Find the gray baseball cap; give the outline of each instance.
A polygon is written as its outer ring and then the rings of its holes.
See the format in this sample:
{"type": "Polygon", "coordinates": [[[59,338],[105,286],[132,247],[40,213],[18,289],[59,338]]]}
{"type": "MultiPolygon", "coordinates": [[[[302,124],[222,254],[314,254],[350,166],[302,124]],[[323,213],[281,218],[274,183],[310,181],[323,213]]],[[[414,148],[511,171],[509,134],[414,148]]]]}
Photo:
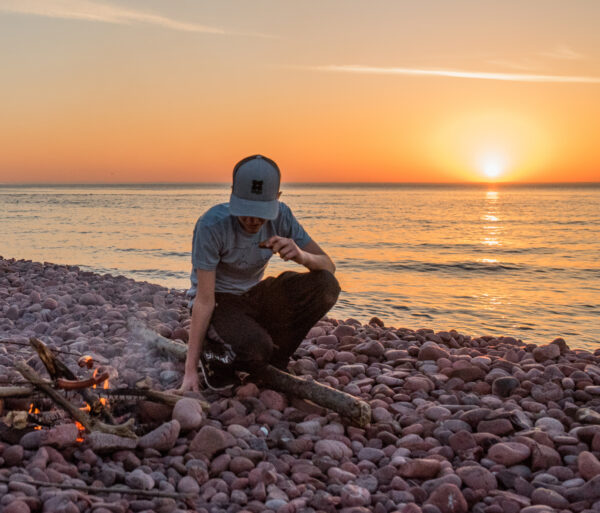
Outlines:
{"type": "Polygon", "coordinates": [[[271,220],[277,218],[279,210],[279,191],[281,174],[277,164],[269,158],[259,155],[253,155],[242,160],[235,165],[233,172],[233,183],[229,206],[230,214],[234,216],[245,216],[271,220]]]}

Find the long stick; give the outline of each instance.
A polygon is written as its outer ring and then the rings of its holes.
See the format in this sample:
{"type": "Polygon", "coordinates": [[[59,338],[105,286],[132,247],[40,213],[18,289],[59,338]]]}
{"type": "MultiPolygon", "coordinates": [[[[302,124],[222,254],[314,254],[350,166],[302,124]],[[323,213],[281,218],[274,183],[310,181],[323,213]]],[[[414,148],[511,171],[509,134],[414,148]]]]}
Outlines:
{"type": "Polygon", "coordinates": [[[28,397],[35,393],[34,387],[28,386],[10,386],[8,387],[0,387],[0,398],[28,397]]]}
{"type": "MultiPolygon", "coordinates": [[[[353,423],[361,427],[366,426],[371,420],[371,409],[369,404],[351,395],[322,384],[297,377],[268,365],[261,374],[260,381],[273,388],[311,401],[334,411],[347,418],[353,423]]],[[[179,360],[185,361],[187,350],[187,345],[167,339],[155,332],[143,326],[137,324],[132,327],[150,346],[167,353],[179,360]]]]}
{"type": "MultiPolygon", "coordinates": [[[[116,396],[138,396],[156,402],[164,404],[168,406],[174,406],[177,402],[186,396],[176,395],[171,393],[155,390],[143,388],[130,389],[129,387],[124,389],[105,389],[99,390],[99,394],[113,397],[116,396]]],[[[193,399],[199,402],[203,410],[208,411],[210,407],[208,402],[195,398],[193,399]]]]}
{"type": "Polygon", "coordinates": [[[21,360],[16,362],[15,367],[25,378],[42,391],[69,413],[72,417],[85,427],[89,431],[99,431],[129,438],[138,438],[129,428],[134,422],[133,418],[121,425],[112,425],[106,424],[96,419],[93,419],[83,411],[74,406],[68,401],[58,392],[52,388],[25,362],[21,360]]]}
{"type": "MultiPolygon", "coordinates": [[[[84,485],[57,483],[52,483],[34,480],[28,480],[27,483],[39,487],[47,487],[63,489],[70,489],[84,491],[92,493],[117,493],[140,496],[147,497],[170,498],[183,500],[192,497],[194,494],[185,494],[161,491],[157,490],[156,491],[150,490],[134,489],[123,486],[103,487],[96,487],[84,485]]],[[[0,476],[0,482],[8,483],[10,479],[0,476]]]]}

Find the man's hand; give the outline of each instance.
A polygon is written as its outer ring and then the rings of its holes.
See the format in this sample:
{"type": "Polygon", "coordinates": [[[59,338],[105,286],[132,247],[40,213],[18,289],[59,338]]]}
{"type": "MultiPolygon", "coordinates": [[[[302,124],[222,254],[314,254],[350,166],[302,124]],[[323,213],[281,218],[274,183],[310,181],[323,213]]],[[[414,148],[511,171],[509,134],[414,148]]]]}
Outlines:
{"type": "Polygon", "coordinates": [[[278,236],[274,236],[258,244],[261,248],[270,248],[274,253],[278,253],[283,260],[291,260],[305,267],[310,270],[326,270],[335,274],[335,265],[326,253],[319,247],[317,243],[311,240],[308,244],[301,249],[297,246],[293,239],[286,238],[278,236]]]}
{"type": "Polygon", "coordinates": [[[180,392],[192,391],[197,392],[199,391],[199,377],[197,369],[195,370],[186,371],[184,375],[183,382],[180,388],[180,392]]]}
{"type": "Polygon", "coordinates": [[[258,244],[262,248],[270,248],[274,253],[278,253],[281,258],[285,261],[291,260],[301,265],[305,265],[305,252],[300,249],[295,242],[291,239],[278,236],[274,236],[258,244]]]}

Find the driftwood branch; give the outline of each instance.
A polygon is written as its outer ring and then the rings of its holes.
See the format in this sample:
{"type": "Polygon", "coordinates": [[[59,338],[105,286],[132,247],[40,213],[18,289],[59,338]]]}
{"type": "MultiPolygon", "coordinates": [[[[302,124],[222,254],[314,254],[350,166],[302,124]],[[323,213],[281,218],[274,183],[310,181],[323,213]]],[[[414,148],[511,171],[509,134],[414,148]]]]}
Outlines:
{"type": "MultiPolygon", "coordinates": [[[[261,382],[275,389],[313,402],[336,412],[342,416],[347,418],[354,424],[364,428],[371,420],[371,408],[367,403],[351,395],[322,384],[297,377],[268,365],[260,377],[261,382]]],[[[151,347],[168,354],[181,361],[185,361],[187,352],[187,345],[167,339],[146,327],[135,324],[133,328],[151,347]]]]}
{"type": "Polygon", "coordinates": [[[32,396],[35,392],[34,387],[25,385],[26,386],[14,386],[0,387],[0,398],[6,398],[27,397],[32,396]]]}
{"type": "MultiPolygon", "coordinates": [[[[127,396],[133,396],[142,398],[169,406],[174,406],[177,402],[185,397],[181,395],[149,389],[139,388],[135,389],[125,388],[117,389],[102,389],[98,390],[99,395],[112,397],[127,396]]],[[[0,387],[0,399],[8,398],[31,397],[37,393],[35,387],[27,385],[15,386],[0,387]]],[[[208,411],[210,407],[209,402],[194,398],[199,402],[204,411],[208,411]]],[[[50,387],[52,387],[52,381],[41,380],[50,387]]]]}
{"type": "Polygon", "coordinates": [[[17,361],[15,367],[25,378],[42,391],[65,410],[76,420],[89,431],[98,431],[113,434],[124,437],[133,438],[137,438],[130,427],[134,422],[133,418],[121,425],[109,425],[91,417],[85,412],[77,408],[68,401],[57,391],[50,386],[28,365],[23,361],[17,361]]]}
{"type": "MultiPolygon", "coordinates": [[[[161,498],[170,498],[184,500],[194,496],[191,494],[187,494],[168,492],[157,490],[150,490],[134,489],[120,485],[109,487],[97,487],[85,485],[58,483],[52,483],[34,480],[30,480],[26,483],[39,487],[46,487],[84,491],[92,494],[101,493],[116,493],[146,497],[161,498]]],[[[0,482],[7,483],[11,481],[7,478],[0,475],[0,482]]]]}
{"type": "MultiPolygon", "coordinates": [[[[123,389],[108,389],[100,391],[101,395],[116,396],[137,396],[142,397],[150,401],[159,403],[174,407],[177,402],[185,397],[184,396],[166,392],[143,388],[125,388],[123,389]]],[[[204,411],[208,411],[210,407],[209,403],[200,399],[194,398],[194,400],[198,401],[204,411]]]]}
{"type": "Polygon", "coordinates": [[[293,375],[269,365],[261,373],[260,380],[267,385],[300,398],[309,400],[314,403],[334,411],[347,418],[357,426],[364,427],[371,422],[371,409],[369,404],[351,395],[314,381],[310,381],[293,375]]]}

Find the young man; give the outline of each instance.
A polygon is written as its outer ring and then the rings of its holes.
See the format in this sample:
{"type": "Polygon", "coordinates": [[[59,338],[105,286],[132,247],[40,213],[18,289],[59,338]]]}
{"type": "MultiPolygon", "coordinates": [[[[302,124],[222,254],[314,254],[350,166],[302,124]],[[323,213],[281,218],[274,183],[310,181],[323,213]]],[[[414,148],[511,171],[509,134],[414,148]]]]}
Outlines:
{"type": "Polygon", "coordinates": [[[309,236],[298,222],[287,205],[279,201],[280,171],[274,161],[259,155],[254,155],[239,162],[234,168],[231,202],[212,207],[197,221],[193,237],[191,287],[188,293],[193,303],[189,342],[182,391],[199,389],[198,366],[200,362],[206,384],[213,389],[235,382],[235,371],[240,370],[256,374],[269,363],[283,369],[308,331],[336,302],[340,291],[339,284],[334,276],[335,266],[331,259],[309,236]],[[310,271],[301,273],[287,271],[276,277],[262,278],[269,259],[276,253],[284,260],[296,262],[310,271]]]}

